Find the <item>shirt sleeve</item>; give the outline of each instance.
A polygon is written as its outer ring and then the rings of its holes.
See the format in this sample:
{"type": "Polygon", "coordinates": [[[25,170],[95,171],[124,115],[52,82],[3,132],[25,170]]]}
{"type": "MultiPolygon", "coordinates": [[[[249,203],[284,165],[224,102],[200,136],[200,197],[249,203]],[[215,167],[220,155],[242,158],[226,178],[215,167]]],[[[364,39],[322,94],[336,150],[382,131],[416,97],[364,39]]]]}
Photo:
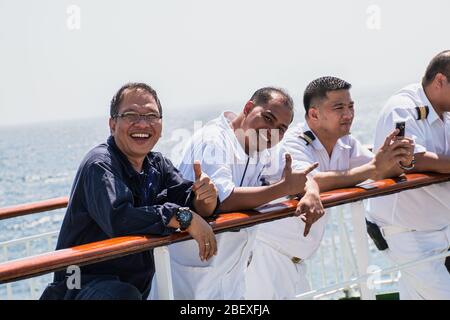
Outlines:
{"type": "MultiPolygon", "coordinates": [[[[312,146],[306,145],[306,142],[298,137],[292,136],[287,138],[283,145],[283,153],[287,152],[291,155],[292,159],[292,169],[297,170],[302,170],[304,169],[312,164],[317,162],[311,150],[312,146]]],[[[319,172],[320,172],[320,166],[314,170],[307,176],[313,176],[319,172]]]]}
{"type": "Polygon", "coordinates": [[[193,200],[195,195],[192,189],[193,182],[184,178],[180,171],[175,167],[169,159],[163,158],[163,163],[165,175],[164,192],[166,192],[167,198],[162,201],[169,202],[177,204],[185,207],[189,207],[194,210],[193,204],[193,200]]]}
{"type": "Polygon", "coordinates": [[[227,152],[225,143],[219,139],[215,139],[211,136],[207,139],[196,141],[187,147],[185,151],[183,159],[180,164],[179,168],[185,178],[190,179],[194,179],[193,164],[195,160],[200,160],[202,171],[208,175],[218,190],[219,201],[222,202],[229,197],[235,187],[233,179],[231,164],[233,164],[233,151],[227,152]]]}
{"type": "Polygon", "coordinates": [[[383,144],[387,136],[395,130],[396,123],[404,121],[405,123],[405,136],[414,140],[415,146],[414,153],[421,153],[426,152],[426,136],[425,132],[417,122],[421,120],[416,120],[414,114],[415,110],[415,106],[414,102],[407,98],[403,97],[403,98],[394,99],[388,102],[387,108],[388,112],[379,120],[376,131],[374,146],[374,152],[378,151],[383,144]]]}
{"type": "Polygon", "coordinates": [[[109,237],[113,237],[131,235],[143,235],[147,234],[166,235],[172,233],[175,229],[167,226],[167,225],[180,205],[168,202],[160,205],[156,205],[139,207],[134,207],[134,200],[132,191],[116,173],[106,164],[101,162],[90,164],[85,173],[84,178],[85,205],[91,217],[109,237]]]}
{"type": "Polygon", "coordinates": [[[350,158],[350,163],[349,168],[355,168],[363,165],[368,163],[373,159],[374,155],[368,148],[364,146],[356,139],[351,136],[350,135],[351,141],[351,146],[352,148],[350,158]]]}

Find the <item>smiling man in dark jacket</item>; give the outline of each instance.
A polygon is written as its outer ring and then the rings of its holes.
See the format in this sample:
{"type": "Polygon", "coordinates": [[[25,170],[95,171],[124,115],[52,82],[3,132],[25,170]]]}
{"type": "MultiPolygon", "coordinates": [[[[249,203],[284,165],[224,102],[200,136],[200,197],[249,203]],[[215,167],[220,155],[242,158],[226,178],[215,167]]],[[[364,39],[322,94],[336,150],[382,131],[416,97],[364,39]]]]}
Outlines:
{"type": "MultiPolygon", "coordinates": [[[[156,93],[150,86],[142,83],[131,83],[122,87],[112,99],[109,123],[111,134],[106,143],[97,146],[88,153],[82,162],[75,178],[67,210],[58,239],[57,250],[120,236],[153,234],[158,235],[168,235],[178,228],[185,229],[198,242],[200,259],[208,259],[217,253],[217,247],[215,237],[210,226],[202,217],[212,215],[217,205],[217,191],[207,175],[203,174],[199,164],[194,164],[196,181],[192,182],[184,179],[170,161],[157,152],[150,152],[161,136],[162,126],[162,108],[156,93]]],[[[143,299],[147,297],[154,272],[153,250],[149,250],[119,258],[81,267],[81,289],[68,289],[65,271],[56,272],[53,283],[46,288],[41,299],[143,299]]]]}

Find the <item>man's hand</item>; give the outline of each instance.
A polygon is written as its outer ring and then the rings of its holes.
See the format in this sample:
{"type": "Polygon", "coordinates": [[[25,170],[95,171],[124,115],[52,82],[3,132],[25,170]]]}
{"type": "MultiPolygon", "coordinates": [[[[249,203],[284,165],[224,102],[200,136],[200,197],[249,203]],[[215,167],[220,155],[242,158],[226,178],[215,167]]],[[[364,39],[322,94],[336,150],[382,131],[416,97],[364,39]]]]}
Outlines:
{"type": "Polygon", "coordinates": [[[386,177],[387,173],[390,171],[401,162],[403,165],[407,165],[411,163],[414,155],[414,143],[412,139],[404,137],[397,137],[399,130],[395,129],[389,136],[387,136],[383,145],[376,154],[372,162],[375,167],[376,174],[375,177],[376,180],[386,177]]]}
{"type": "Polygon", "coordinates": [[[195,179],[192,189],[195,194],[194,205],[196,209],[200,214],[204,213],[207,215],[213,213],[217,203],[217,190],[215,186],[209,177],[209,176],[202,172],[200,162],[197,160],[195,160],[193,166],[194,173],[195,179]]]}
{"type": "Polygon", "coordinates": [[[402,137],[398,137],[397,141],[398,140],[399,140],[407,144],[407,146],[405,146],[406,152],[406,156],[405,156],[401,159],[399,159],[398,164],[407,167],[411,166],[412,161],[413,163],[414,157],[414,152],[415,146],[414,141],[410,138],[402,137]]]}
{"type": "Polygon", "coordinates": [[[286,191],[286,195],[295,195],[304,193],[305,187],[307,180],[307,175],[312,171],[318,167],[318,163],[314,163],[303,170],[292,170],[292,158],[290,154],[286,152],[285,156],[286,164],[283,172],[282,181],[286,191]]]}
{"type": "Polygon", "coordinates": [[[212,256],[217,254],[217,245],[216,238],[214,234],[210,225],[200,216],[196,213],[193,212],[193,217],[190,226],[185,230],[197,241],[199,248],[199,256],[202,261],[209,260],[212,256]]]}
{"type": "Polygon", "coordinates": [[[323,216],[325,212],[318,192],[307,192],[299,201],[296,209],[295,216],[299,216],[305,222],[304,237],[308,235],[312,225],[314,223],[318,220],[323,216]]]}

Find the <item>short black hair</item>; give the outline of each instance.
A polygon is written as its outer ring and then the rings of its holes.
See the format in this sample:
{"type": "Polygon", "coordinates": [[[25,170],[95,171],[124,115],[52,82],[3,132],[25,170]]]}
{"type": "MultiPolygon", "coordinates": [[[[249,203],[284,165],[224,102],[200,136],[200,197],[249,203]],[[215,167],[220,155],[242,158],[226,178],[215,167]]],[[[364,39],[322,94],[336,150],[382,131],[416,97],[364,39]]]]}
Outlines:
{"type": "Polygon", "coordinates": [[[450,50],[445,50],[440,53],[433,58],[430,62],[428,66],[425,74],[422,80],[422,84],[424,87],[429,85],[434,79],[438,73],[445,75],[450,82],[450,50]]]}
{"type": "Polygon", "coordinates": [[[147,92],[153,96],[157,104],[160,115],[162,117],[162,107],[159,99],[155,90],[150,86],[144,83],[127,83],[121,87],[113,97],[110,104],[110,117],[113,118],[118,114],[119,106],[123,100],[126,90],[137,90],[141,89],[147,92]]]}
{"type": "Polygon", "coordinates": [[[326,98],[327,92],[332,91],[343,90],[347,90],[351,89],[351,84],[339,78],[330,76],[327,76],[316,79],[309,83],[304,92],[303,101],[304,106],[306,113],[306,117],[308,114],[308,112],[313,103],[315,103],[319,100],[326,98]]]}
{"type": "Polygon", "coordinates": [[[294,105],[292,97],[287,93],[287,91],[281,88],[271,87],[263,87],[265,88],[261,88],[254,92],[250,99],[255,105],[259,105],[266,106],[273,98],[272,94],[278,94],[282,96],[284,100],[284,105],[289,108],[293,113],[294,111],[294,105]]]}

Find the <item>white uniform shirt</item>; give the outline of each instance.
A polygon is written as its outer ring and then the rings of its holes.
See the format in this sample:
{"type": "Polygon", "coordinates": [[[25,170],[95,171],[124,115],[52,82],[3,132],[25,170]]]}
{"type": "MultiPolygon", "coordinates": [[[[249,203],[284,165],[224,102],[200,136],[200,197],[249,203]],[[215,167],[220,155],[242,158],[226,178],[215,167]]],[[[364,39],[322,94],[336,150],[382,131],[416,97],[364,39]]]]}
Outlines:
{"type": "MultiPolygon", "coordinates": [[[[427,97],[423,88],[419,83],[404,88],[389,99],[382,112],[377,124],[374,146],[374,150],[378,150],[385,140],[385,136],[392,132],[395,128],[395,123],[401,121],[406,122],[405,135],[414,139],[415,143],[415,154],[427,151],[444,155],[450,155],[450,113],[445,112],[443,121],[438,116],[427,97]],[[417,120],[418,116],[415,108],[419,106],[428,106],[429,112],[427,119],[417,120]]],[[[370,199],[368,203],[368,218],[380,226],[394,225],[420,231],[439,230],[450,224],[450,202],[448,198],[450,194],[450,183],[442,183],[378,198],[370,199]]]]}
{"type": "MultiPolygon", "coordinates": [[[[174,288],[175,298],[216,299],[243,299],[245,287],[244,273],[254,240],[254,228],[246,228],[236,232],[228,232],[217,234],[218,250],[217,256],[203,262],[198,258],[198,244],[193,240],[187,241],[175,244],[169,246],[174,276],[174,288]],[[181,296],[176,293],[181,292],[181,296]]],[[[209,122],[200,130],[194,133],[193,137],[184,149],[181,163],[178,168],[186,179],[194,180],[193,161],[200,160],[202,171],[210,177],[217,188],[220,201],[224,201],[231,193],[235,187],[261,186],[260,177],[265,161],[268,162],[268,151],[261,152],[257,158],[252,158],[247,155],[237,139],[229,122],[237,116],[231,112],[225,112],[220,117],[209,122]]]]}
{"type": "MultiPolygon", "coordinates": [[[[283,163],[279,168],[284,168],[284,153],[287,152],[291,154],[292,158],[292,168],[296,170],[301,170],[313,163],[318,162],[320,166],[310,174],[313,175],[320,171],[339,171],[357,167],[369,162],[373,158],[373,154],[366,148],[361,145],[355,138],[350,135],[344,136],[337,141],[330,158],[327,151],[317,137],[313,140],[312,144],[307,145],[306,141],[298,137],[303,133],[310,130],[306,122],[295,125],[288,130],[280,146],[277,148],[280,159],[283,163]]],[[[310,232],[306,237],[303,236],[305,224],[299,217],[292,217],[260,225],[257,231],[256,237],[268,244],[272,244],[274,248],[281,248],[291,256],[307,259],[315,252],[320,245],[328,219],[328,213],[327,213],[312,225],[310,232]]],[[[268,179],[273,181],[273,176],[268,179]]]]}

